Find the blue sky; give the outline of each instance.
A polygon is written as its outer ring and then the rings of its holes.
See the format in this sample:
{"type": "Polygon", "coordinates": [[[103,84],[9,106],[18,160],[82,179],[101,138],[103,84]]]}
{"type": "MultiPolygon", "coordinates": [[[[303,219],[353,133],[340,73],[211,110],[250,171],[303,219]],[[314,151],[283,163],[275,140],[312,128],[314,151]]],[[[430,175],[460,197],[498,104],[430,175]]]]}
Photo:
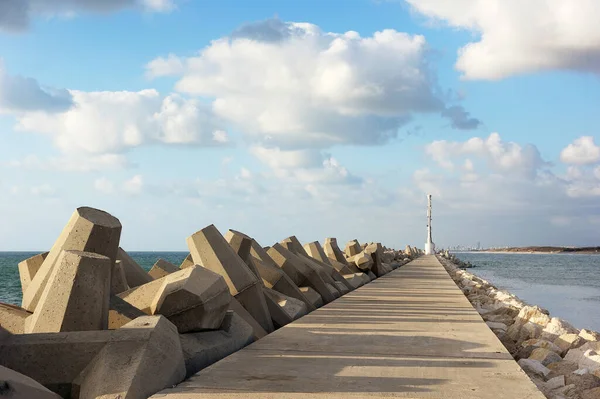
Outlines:
{"type": "Polygon", "coordinates": [[[335,236],[340,240],[380,241],[389,247],[422,246],[425,236],[424,210],[426,193],[434,195],[434,240],[441,246],[462,244],[507,245],[597,245],[600,216],[600,139],[598,135],[600,95],[600,31],[596,23],[600,10],[593,0],[582,1],[576,9],[568,0],[522,2],[493,0],[494,7],[481,7],[483,0],[460,0],[460,7],[451,7],[443,0],[373,1],[219,1],[168,0],[54,1],[29,0],[0,4],[0,250],[43,250],[49,248],[76,207],[86,205],[101,208],[118,217],[123,225],[122,246],[129,250],[185,250],[185,237],[214,222],[223,233],[230,228],[246,232],[266,246],[294,233],[304,242],[335,236]]]}

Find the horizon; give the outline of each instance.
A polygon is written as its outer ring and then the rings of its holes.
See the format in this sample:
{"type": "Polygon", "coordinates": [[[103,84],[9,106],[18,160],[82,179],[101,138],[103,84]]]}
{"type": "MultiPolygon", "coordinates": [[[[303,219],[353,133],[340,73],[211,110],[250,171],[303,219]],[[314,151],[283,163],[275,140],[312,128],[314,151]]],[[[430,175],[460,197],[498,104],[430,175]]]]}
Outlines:
{"type": "Polygon", "coordinates": [[[25,8],[14,2],[0,4],[0,237],[0,252],[36,252],[27,248],[50,248],[77,207],[84,205],[104,210],[120,219],[123,226],[121,247],[133,252],[186,252],[185,237],[213,223],[223,235],[229,228],[246,233],[265,246],[294,234],[304,243],[336,236],[341,244],[355,238],[362,242],[377,242],[399,250],[408,245],[422,248],[426,240],[426,194],[433,194],[433,240],[439,248],[492,242],[487,248],[536,246],[597,247],[600,212],[600,79],[600,9],[590,0],[575,5],[567,0],[521,2],[492,0],[493,6],[481,7],[483,0],[465,0],[455,9],[442,0],[350,0],[342,7],[313,0],[286,3],[270,0],[203,2],[176,0],[54,1],[24,0],[25,8]],[[571,18],[560,18],[559,9],[571,18]]]}

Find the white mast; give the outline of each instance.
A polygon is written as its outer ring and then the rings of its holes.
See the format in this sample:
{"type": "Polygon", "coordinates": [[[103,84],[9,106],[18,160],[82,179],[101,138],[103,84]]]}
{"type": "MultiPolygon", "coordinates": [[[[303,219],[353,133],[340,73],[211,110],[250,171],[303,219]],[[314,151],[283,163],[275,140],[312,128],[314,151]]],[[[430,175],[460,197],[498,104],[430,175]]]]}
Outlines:
{"type": "Polygon", "coordinates": [[[432,197],[430,193],[427,196],[428,201],[427,214],[427,241],[425,244],[425,254],[430,255],[435,253],[435,244],[433,243],[432,236],[431,222],[432,206],[431,199],[432,197]]]}

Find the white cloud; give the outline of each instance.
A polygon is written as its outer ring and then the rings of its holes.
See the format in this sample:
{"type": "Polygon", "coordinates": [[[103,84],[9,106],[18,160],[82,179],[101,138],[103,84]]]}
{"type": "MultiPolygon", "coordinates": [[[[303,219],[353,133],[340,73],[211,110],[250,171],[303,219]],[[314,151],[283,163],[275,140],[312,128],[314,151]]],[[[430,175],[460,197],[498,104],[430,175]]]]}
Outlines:
{"type": "MultiPolygon", "coordinates": [[[[156,90],[145,90],[137,92],[91,92],[71,91],[75,105],[66,112],[59,113],[35,112],[22,114],[17,117],[16,130],[44,133],[52,137],[56,146],[65,154],[113,154],[151,142],[171,144],[192,144],[208,146],[223,144],[214,138],[214,133],[222,130],[217,119],[213,117],[209,108],[198,100],[184,98],[176,94],[162,98],[156,90]]],[[[217,133],[220,138],[222,133],[217,133]]]]}
{"type": "Polygon", "coordinates": [[[575,140],[561,151],[560,158],[563,163],[582,165],[600,162],[600,146],[595,145],[593,136],[584,136],[575,140]]]}
{"type": "Polygon", "coordinates": [[[252,175],[251,171],[243,167],[242,167],[240,171],[239,178],[244,179],[248,179],[252,178],[253,175],[252,175]]]}
{"type": "Polygon", "coordinates": [[[133,196],[141,194],[144,184],[143,179],[141,175],[135,175],[130,179],[122,183],[122,190],[127,194],[133,196]]]}
{"type": "Polygon", "coordinates": [[[155,59],[146,65],[146,77],[151,79],[164,76],[177,75],[183,73],[185,70],[183,61],[180,58],[173,54],[169,54],[166,58],[160,57],[155,59]]]}
{"type": "Polygon", "coordinates": [[[474,170],[472,160],[464,158],[469,155],[485,160],[489,169],[495,172],[509,172],[532,178],[537,174],[538,170],[547,164],[542,158],[537,148],[531,144],[523,146],[514,142],[504,142],[498,133],[493,133],[485,139],[474,137],[464,142],[452,142],[444,140],[435,141],[425,146],[425,152],[442,167],[449,170],[453,170],[455,165],[454,160],[458,159],[465,164],[464,168],[470,172],[474,170]]]}
{"type": "Polygon", "coordinates": [[[114,193],[115,189],[113,182],[109,180],[105,177],[103,177],[94,181],[94,188],[98,191],[105,194],[110,194],[114,193]]]}
{"type": "Polygon", "coordinates": [[[42,159],[35,155],[31,154],[20,160],[12,160],[5,163],[9,167],[28,170],[54,170],[72,172],[80,172],[103,171],[114,169],[119,169],[128,168],[133,166],[129,162],[124,155],[116,154],[89,155],[84,157],[73,156],[67,157],[53,157],[42,159]]]}
{"type": "Polygon", "coordinates": [[[563,70],[567,69],[588,72],[600,73],[600,30],[598,26],[600,11],[597,0],[526,0],[406,0],[418,12],[435,20],[440,20],[451,26],[471,31],[480,35],[478,41],[471,42],[459,50],[456,67],[468,79],[500,79],[508,76],[544,70],[563,70]]]}
{"type": "Polygon", "coordinates": [[[245,25],[228,37],[213,41],[196,56],[178,59],[175,55],[156,59],[146,66],[148,76],[182,76],[175,86],[180,92],[214,99],[213,110],[219,117],[234,123],[246,135],[269,146],[289,149],[298,148],[323,148],[338,144],[381,144],[396,136],[399,127],[403,126],[416,113],[437,113],[451,120],[454,127],[466,129],[476,127],[479,123],[460,107],[447,107],[427,62],[427,46],[424,37],[390,30],[379,31],[367,38],[351,31],[342,34],[322,32],[317,26],[306,23],[285,23],[276,19],[245,25]]]}
{"type": "Polygon", "coordinates": [[[11,75],[5,70],[2,60],[0,58],[0,113],[15,113],[37,111],[44,111],[50,113],[64,111],[68,109],[72,106],[72,101],[71,94],[66,90],[55,89],[41,86],[35,79],[11,75]]]}
{"type": "Polygon", "coordinates": [[[56,15],[63,15],[71,17],[81,12],[88,13],[107,13],[129,8],[138,8],[145,11],[152,12],[167,12],[173,10],[176,6],[174,0],[50,0],[2,0],[0,3],[0,30],[19,32],[27,29],[31,18],[35,15],[49,16],[56,15]]]}

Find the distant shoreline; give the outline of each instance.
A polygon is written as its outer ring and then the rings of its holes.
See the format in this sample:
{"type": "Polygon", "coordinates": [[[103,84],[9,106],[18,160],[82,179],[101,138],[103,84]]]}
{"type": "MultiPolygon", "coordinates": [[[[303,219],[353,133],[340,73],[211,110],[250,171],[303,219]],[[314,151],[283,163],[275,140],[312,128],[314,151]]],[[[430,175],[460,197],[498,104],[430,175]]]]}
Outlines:
{"type": "Polygon", "coordinates": [[[568,247],[555,247],[541,246],[539,247],[533,246],[531,247],[513,247],[509,248],[466,251],[464,252],[487,253],[501,253],[506,254],[506,253],[539,254],[589,254],[600,255],[600,247],[580,247],[576,248],[568,247]]]}

